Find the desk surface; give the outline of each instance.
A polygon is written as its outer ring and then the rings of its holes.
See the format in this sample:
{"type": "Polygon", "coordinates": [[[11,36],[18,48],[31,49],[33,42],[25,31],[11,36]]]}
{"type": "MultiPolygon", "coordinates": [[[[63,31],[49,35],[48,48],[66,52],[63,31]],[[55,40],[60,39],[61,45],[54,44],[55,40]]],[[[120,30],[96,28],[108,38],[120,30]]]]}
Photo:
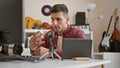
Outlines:
{"type": "Polygon", "coordinates": [[[24,61],[18,61],[4,62],[0,62],[0,68],[39,68],[37,67],[42,68],[84,68],[97,66],[109,63],[112,61],[108,60],[97,60],[83,61],[78,61],[67,59],[66,61],[66,59],[62,61],[59,59],[53,59],[55,60],[47,59],[49,60],[44,60],[37,63],[24,61]]]}
{"type": "Polygon", "coordinates": [[[104,55],[108,54],[117,55],[115,54],[120,55],[120,52],[95,52],[94,55],[102,55],[106,54],[104,55]]]}

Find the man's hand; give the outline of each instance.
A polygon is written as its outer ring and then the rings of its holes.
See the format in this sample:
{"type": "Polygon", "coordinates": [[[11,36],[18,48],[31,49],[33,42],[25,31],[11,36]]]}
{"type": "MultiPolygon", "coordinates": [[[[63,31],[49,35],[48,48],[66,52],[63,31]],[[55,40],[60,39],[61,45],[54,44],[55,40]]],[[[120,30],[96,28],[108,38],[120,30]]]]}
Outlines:
{"type": "MultiPolygon", "coordinates": [[[[37,56],[42,56],[47,52],[50,52],[48,51],[50,50],[44,47],[40,45],[45,43],[46,42],[42,41],[43,38],[41,33],[39,32],[38,32],[34,34],[31,40],[30,50],[32,51],[31,54],[37,56]]],[[[50,53],[49,53],[44,57],[50,57],[51,56],[50,53]]]]}
{"type": "Polygon", "coordinates": [[[30,51],[31,49],[32,53],[35,53],[32,55],[38,55],[36,56],[40,55],[41,52],[40,45],[46,42],[42,41],[43,38],[41,33],[39,32],[38,32],[34,34],[31,40],[30,47],[30,51]]]}

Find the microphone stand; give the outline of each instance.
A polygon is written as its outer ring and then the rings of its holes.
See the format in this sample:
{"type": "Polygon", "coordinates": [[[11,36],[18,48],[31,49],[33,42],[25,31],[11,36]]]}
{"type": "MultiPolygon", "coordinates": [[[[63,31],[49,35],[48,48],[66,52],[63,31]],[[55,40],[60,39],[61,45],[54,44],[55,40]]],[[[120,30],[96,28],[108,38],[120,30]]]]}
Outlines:
{"type": "Polygon", "coordinates": [[[49,51],[44,54],[40,57],[40,59],[44,59],[42,58],[44,57],[50,53],[53,61],[54,58],[54,56],[55,54],[58,58],[62,60],[62,58],[58,55],[54,49],[54,46],[52,41],[52,37],[50,37],[49,41],[50,39],[50,46],[49,51]]]}

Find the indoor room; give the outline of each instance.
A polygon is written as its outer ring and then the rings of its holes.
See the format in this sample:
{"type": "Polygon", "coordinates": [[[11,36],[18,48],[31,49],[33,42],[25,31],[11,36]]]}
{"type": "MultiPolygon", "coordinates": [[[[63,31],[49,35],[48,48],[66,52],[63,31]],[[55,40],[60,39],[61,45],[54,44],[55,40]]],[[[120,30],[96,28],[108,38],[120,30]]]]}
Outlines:
{"type": "Polygon", "coordinates": [[[15,67],[22,68],[28,67],[30,68],[34,67],[55,68],[105,68],[120,68],[119,62],[120,64],[119,56],[120,58],[120,20],[119,22],[120,13],[119,0],[67,0],[60,1],[62,0],[19,0],[17,1],[13,0],[9,1],[5,0],[0,0],[0,18],[1,23],[0,30],[0,66],[2,66],[2,68],[6,68],[10,67],[17,68],[15,67]],[[55,9],[57,8],[55,7],[59,8],[61,9],[55,9]],[[63,11],[66,10],[65,12],[63,11]]]}

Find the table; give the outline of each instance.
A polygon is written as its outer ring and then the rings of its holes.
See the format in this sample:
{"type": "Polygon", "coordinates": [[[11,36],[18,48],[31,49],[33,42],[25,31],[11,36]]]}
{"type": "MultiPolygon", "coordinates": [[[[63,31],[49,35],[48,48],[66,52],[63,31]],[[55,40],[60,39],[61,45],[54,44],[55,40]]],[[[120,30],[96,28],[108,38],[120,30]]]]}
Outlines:
{"type": "Polygon", "coordinates": [[[104,65],[104,68],[120,68],[120,58],[119,60],[120,56],[120,53],[118,52],[95,52],[93,56],[95,60],[96,59],[109,60],[111,60],[111,63],[109,64],[104,65]]]}
{"type": "Polygon", "coordinates": [[[42,60],[39,62],[38,63],[25,61],[16,61],[4,62],[0,62],[0,68],[87,68],[96,66],[100,66],[101,64],[101,67],[105,64],[112,62],[109,60],[99,60],[93,59],[89,61],[77,61],[70,59],[64,59],[62,62],[60,59],[56,59],[52,60],[53,59],[49,59],[47,60],[42,60]]]}

